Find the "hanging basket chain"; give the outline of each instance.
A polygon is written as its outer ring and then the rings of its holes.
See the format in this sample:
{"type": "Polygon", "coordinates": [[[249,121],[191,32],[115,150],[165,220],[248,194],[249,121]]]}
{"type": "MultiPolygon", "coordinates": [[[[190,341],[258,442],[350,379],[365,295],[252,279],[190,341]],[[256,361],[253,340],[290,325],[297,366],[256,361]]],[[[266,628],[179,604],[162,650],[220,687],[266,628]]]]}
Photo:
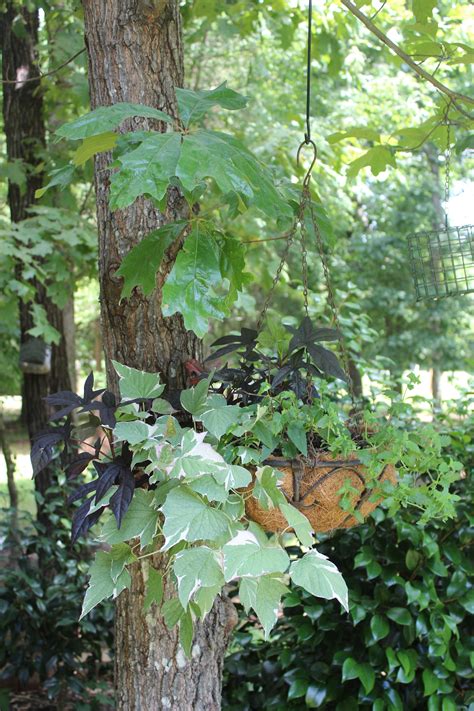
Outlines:
{"type": "Polygon", "coordinates": [[[298,223],[296,219],[286,237],[286,244],[281,259],[274,277],[269,291],[266,297],[258,319],[256,329],[260,331],[265,320],[268,309],[272,301],[275,289],[280,279],[281,274],[285,264],[287,261],[290,249],[295,238],[298,223]]]}
{"type": "Polygon", "coordinates": [[[450,178],[451,156],[451,125],[447,117],[446,121],[447,133],[447,140],[445,156],[445,184],[444,199],[445,203],[444,207],[445,215],[445,225],[446,231],[448,228],[448,213],[447,208],[449,200],[450,194],[450,178]]]}
{"type": "MultiPolygon", "coordinates": [[[[347,382],[350,396],[353,407],[356,408],[356,404],[357,400],[353,382],[350,373],[350,357],[341,323],[333,288],[321,233],[310,194],[309,185],[304,185],[303,192],[306,196],[306,201],[308,205],[315,234],[317,247],[322,266],[327,296],[327,301],[331,311],[332,319],[334,325],[339,334],[339,345],[343,367],[347,377],[347,382]]],[[[306,227],[303,222],[302,227],[302,232],[306,232],[306,227]]]]}
{"type": "Polygon", "coordinates": [[[327,294],[327,299],[332,315],[333,323],[339,334],[339,343],[343,368],[346,374],[349,392],[354,411],[356,411],[356,396],[352,380],[350,376],[350,356],[346,345],[330,276],[328,263],[324,249],[323,241],[311,197],[310,186],[312,171],[316,162],[318,153],[316,143],[311,139],[310,122],[311,82],[311,44],[312,4],[311,0],[309,4],[308,27],[306,102],[306,130],[303,141],[298,148],[296,159],[298,164],[302,150],[307,146],[311,146],[313,153],[312,160],[304,178],[301,196],[297,213],[291,228],[286,234],[286,244],[270,289],[266,297],[257,322],[257,330],[260,331],[265,319],[275,291],[299,228],[304,303],[305,315],[309,317],[308,253],[307,248],[308,232],[305,221],[305,214],[308,207],[316,239],[316,244],[321,261],[327,294]]]}

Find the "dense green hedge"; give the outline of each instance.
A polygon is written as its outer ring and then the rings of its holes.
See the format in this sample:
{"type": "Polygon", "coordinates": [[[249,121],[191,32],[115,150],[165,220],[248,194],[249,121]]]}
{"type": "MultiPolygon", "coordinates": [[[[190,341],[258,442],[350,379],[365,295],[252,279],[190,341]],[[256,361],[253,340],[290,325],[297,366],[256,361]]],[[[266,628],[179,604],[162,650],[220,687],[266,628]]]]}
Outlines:
{"type": "Polygon", "coordinates": [[[474,659],[474,641],[469,616],[474,610],[473,563],[469,558],[470,526],[474,520],[473,487],[468,477],[458,487],[462,498],[457,520],[429,525],[423,529],[415,525],[416,513],[403,511],[392,521],[383,510],[376,511],[376,519],[350,531],[339,533],[318,547],[340,568],[348,584],[351,602],[350,616],[339,612],[338,603],[324,601],[298,590],[287,597],[282,618],[268,642],[264,641],[254,621],[243,622],[227,661],[223,708],[227,711],[245,711],[250,709],[286,711],[290,709],[320,708],[352,711],[358,709],[452,711],[474,708],[474,691],[469,691],[474,659]]]}

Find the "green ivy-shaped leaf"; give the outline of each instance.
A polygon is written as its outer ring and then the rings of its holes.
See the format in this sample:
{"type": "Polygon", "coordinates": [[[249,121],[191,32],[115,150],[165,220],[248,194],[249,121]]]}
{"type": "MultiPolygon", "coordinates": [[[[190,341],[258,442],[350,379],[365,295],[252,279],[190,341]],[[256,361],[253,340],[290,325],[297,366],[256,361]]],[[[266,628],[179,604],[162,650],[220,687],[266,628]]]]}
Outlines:
{"type": "Polygon", "coordinates": [[[127,570],[122,568],[121,572],[114,578],[112,575],[112,566],[113,560],[111,552],[98,551],[89,571],[90,578],[88,588],[85,595],[80,620],[86,615],[97,605],[105,599],[109,597],[116,597],[126,588],[130,586],[131,582],[131,577],[127,570]]]}
{"type": "Polygon", "coordinates": [[[241,578],[239,589],[239,597],[247,613],[252,607],[259,619],[264,629],[265,637],[267,639],[277,620],[281,597],[288,592],[288,588],[279,577],[267,575],[256,578],[241,578]]]}
{"type": "Polygon", "coordinates": [[[185,609],[198,590],[202,588],[217,587],[221,588],[224,583],[222,564],[219,560],[217,551],[205,546],[201,546],[181,551],[176,555],[173,567],[177,582],[179,600],[185,609]]]}
{"type": "Polygon", "coordinates": [[[189,487],[181,485],[172,490],[168,495],[161,509],[165,518],[163,526],[163,533],[166,539],[162,550],[167,550],[181,541],[193,542],[201,540],[214,541],[229,532],[230,519],[226,514],[210,506],[203,497],[194,492],[189,487]]]}

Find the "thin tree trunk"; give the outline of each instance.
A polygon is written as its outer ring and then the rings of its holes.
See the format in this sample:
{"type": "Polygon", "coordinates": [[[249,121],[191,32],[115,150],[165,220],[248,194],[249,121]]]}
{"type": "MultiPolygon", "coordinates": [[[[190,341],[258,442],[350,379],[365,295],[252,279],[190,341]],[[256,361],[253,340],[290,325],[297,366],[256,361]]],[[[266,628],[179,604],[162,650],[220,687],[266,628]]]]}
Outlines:
{"type": "Polygon", "coordinates": [[[2,410],[0,408],[0,447],[2,451],[5,463],[7,479],[7,485],[9,497],[9,505],[11,509],[16,510],[18,507],[18,493],[15,480],[15,463],[11,451],[8,440],[5,423],[2,410]]]}
{"type": "Polygon", "coordinates": [[[433,367],[431,374],[431,388],[433,400],[435,404],[439,406],[441,404],[442,396],[441,385],[442,371],[437,367],[433,367]]]}
{"type": "MultiPolygon", "coordinates": [[[[187,332],[179,315],[164,319],[161,309],[161,289],[165,277],[170,270],[180,245],[172,245],[157,280],[157,288],[149,298],[135,292],[128,300],[120,301],[122,282],[115,275],[123,256],[147,233],[166,222],[188,216],[189,209],[177,190],[169,190],[167,213],[162,215],[149,200],[139,199],[129,208],[111,213],[108,207],[110,155],[100,154],[95,162],[95,177],[99,239],[99,262],[102,329],[109,386],[116,389],[116,377],[111,365],[111,358],[140,369],[160,373],[170,390],[182,388],[185,382],[184,362],[190,357],[201,359],[201,344],[191,332],[187,332]]],[[[115,658],[116,708],[120,711],[203,710],[216,711],[220,708],[221,676],[224,654],[236,614],[228,601],[220,598],[205,621],[197,625],[192,661],[186,659],[180,647],[176,629],[169,632],[158,612],[144,614],[144,572],[139,563],[132,570],[132,588],[118,598],[116,608],[116,653],[115,658]]],[[[176,115],[174,87],[183,83],[183,51],[178,0],[164,0],[152,3],[141,0],[83,0],[92,108],[124,101],[147,104],[176,115]]],[[[149,128],[152,121],[139,119],[126,121],[125,130],[149,128]]],[[[158,554],[154,560],[155,567],[163,569],[167,558],[158,554]]]]}
{"type": "Polygon", "coordinates": [[[8,436],[2,410],[0,406],[0,448],[2,452],[5,463],[7,479],[7,485],[9,497],[9,524],[5,549],[8,551],[10,565],[14,566],[21,551],[21,545],[18,530],[18,505],[19,501],[15,478],[15,462],[12,455],[8,439],[8,436]]]}
{"type": "MultiPolygon", "coordinates": [[[[432,225],[433,230],[439,230],[445,219],[445,216],[441,198],[441,188],[438,152],[433,144],[428,144],[425,149],[431,174],[433,178],[433,184],[432,201],[434,210],[432,225]]],[[[431,389],[434,404],[439,407],[441,404],[441,379],[443,371],[442,367],[442,363],[439,356],[436,342],[431,356],[432,368],[431,389]]],[[[437,340],[441,334],[443,329],[439,305],[436,301],[430,308],[431,313],[430,318],[430,326],[437,340]]],[[[435,272],[438,277],[439,267],[439,256],[435,253],[433,257],[435,264],[435,272]]],[[[442,288],[442,284],[438,285],[442,288]]]]}
{"type": "Polygon", "coordinates": [[[66,348],[67,362],[71,387],[70,389],[75,392],[77,388],[76,367],[76,340],[75,317],[74,294],[69,299],[62,311],[63,327],[63,332],[66,348]]]}
{"type": "MultiPolygon", "coordinates": [[[[21,7],[9,0],[1,17],[2,61],[2,74],[4,80],[17,82],[3,84],[3,113],[8,161],[21,160],[26,168],[26,187],[22,190],[10,180],[8,188],[8,198],[12,222],[18,222],[26,218],[35,201],[35,191],[42,186],[42,173],[37,169],[44,159],[45,141],[45,129],[43,113],[43,98],[39,81],[21,81],[38,77],[37,50],[39,18],[37,10],[30,10],[25,5],[21,7]],[[14,21],[18,21],[20,15],[24,30],[20,33],[13,30],[14,21]]],[[[49,392],[70,389],[65,339],[61,338],[60,346],[53,346],[51,371],[49,375],[25,374],[22,387],[22,394],[24,406],[22,412],[30,440],[47,425],[48,414],[44,398],[49,392]]],[[[45,308],[49,322],[62,334],[63,330],[62,312],[48,298],[45,288],[38,281],[32,280],[36,291],[35,301],[45,308]]],[[[20,302],[20,321],[21,343],[29,338],[28,331],[33,325],[30,309],[31,304],[20,302]]],[[[48,467],[35,480],[35,489],[43,496],[53,480],[53,471],[48,467]]],[[[40,497],[38,504],[38,519],[47,529],[50,524],[40,497]]]]}

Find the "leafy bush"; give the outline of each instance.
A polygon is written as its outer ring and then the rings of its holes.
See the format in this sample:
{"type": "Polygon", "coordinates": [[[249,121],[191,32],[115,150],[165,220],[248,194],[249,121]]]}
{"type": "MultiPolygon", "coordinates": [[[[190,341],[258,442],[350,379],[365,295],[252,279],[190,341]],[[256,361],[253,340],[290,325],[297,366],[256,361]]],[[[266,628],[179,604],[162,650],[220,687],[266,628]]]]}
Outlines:
{"type": "MultiPolygon", "coordinates": [[[[350,615],[340,614],[333,601],[324,601],[298,589],[286,596],[283,615],[267,643],[252,620],[243,622],[227,661],[223,708],[227,711],[246,711],[252,709],[272,709],[283,711],[290,709],[323,708],[349,711],[366,708],[376,711],[426,708],[430,711],[450,711],[472,708],[474,693],[469,689],[474,657],[474,640],[469,635],[469,613],[474,612],[473,566],[468,554],[470,524],[474,518],[473,483],[466,479],[457,485],[461,500],[457,507],[458,519],[448,524],[433,522],[424,528],[414,525],[415,517],[411,510],[400,511],[393,520],[381,508],[375,512],[375,519],[355,529],[339,533],[319,546],[318,550],[335,561],[347,582],[350,593],[350,615]]],[[[457,442],[463,441],[464,452],[474,438],[474,428],[472,434],[458,434],[457,442]]]]}
{"type": "Polygon", "coordinates": [[[0,567],[0,681],[14,686],[43,685],[51,697],[63,695],[67,690],[80,693],[89,682],[106,670],[108,662],[101,662],[102,652],[112,647],[113,609],[111,604],[103,605],[86,619],[78,622],[84,592],[87,582],[88,559],[93,551],[82,542],[70,545],[71,522],[64,517],[64,488],[57,487],[48,512],[50,521],[55,527],[54,540],[44,535],[41,526],[25,514],[21,515],[17,531],[18,549],[10,557],[7,541],[12,540],[6,517],[0,518],[0,567]]]}

